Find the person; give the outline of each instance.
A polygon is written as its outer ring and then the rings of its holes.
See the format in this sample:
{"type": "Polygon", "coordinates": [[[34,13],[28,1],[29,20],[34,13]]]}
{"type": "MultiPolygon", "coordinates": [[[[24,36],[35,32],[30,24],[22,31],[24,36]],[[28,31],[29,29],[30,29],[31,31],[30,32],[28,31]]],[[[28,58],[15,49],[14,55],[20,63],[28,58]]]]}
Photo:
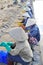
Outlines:
{"type": "Polygon", "coordinates": [[[30,20],[28,19],[27,23],[27,27],[24,29],[28,31],[29,29],[30,33],[27,34],[37,39],[38,43],[40,40],[40,32],[38,26],[36,24],[35,19],[30,20]],[[32,20],[33,20],[33,21],[32,22],[32,20]]]}
{"type": "Polygon", "coordinates": [[[30,39],[28,39],[28,40],[33,51],[33,55],[34,57],[32,65],[40,65],[41,61],[40,63],[40,49],[39,51],[40,47],[39,45],[40,37],[40,33],[38,25],[37,26],[36,21],[34,15],[33,3],[32,0],[29,0],[31,1],[26,3],[25,14],[24,12],[23,17],[25,17],[23,21],[22,22],[25,27],[24,28],[24,29],[28,35],[28,37],[30,37],[30,39]],[[28,13],[28,18],[27,16],[28,13]]]}
{"type": "Polygon", "coordinates": [[[30,39],[28,40],[30,43],[30,45],[33,51],[34,61],[33,60],[33,65],[40,65],[41,61],[40,63],[40,49],[39,51],[40,47],[39,45],[40,37],[40,32],[38,26],[37,26],[34,18],[32,22],[32,20],[29,21],[29,18],[28,20],[29,24],[28,25],[25,29],[25,30],[29,30],[31,32],[29,33],[28,31],[28,36],[30,36],[30,39]],[[34,40],[36,44],[32,43],[34,40]]]}
{"type": "MultiPolygon", "coordinates": [[[[40,49],[39,42],[40,41],[40,32],[39,29],[35,21],[35,19],[27,19],[26,25],[25,22],[23,24],[25,25],[25,28],[24,29],[28,35],[28,38],[30,36],[30,39],[28,39],[29,43],[32,40],[32,42],[30,43],[30,46],[31,46],[32,50],[35,50],[33,51],[33,56],[34,56],[33,64],[32,65],[40,65],[41,62],[40,62],[40,50],[39,49],[40,49]],[[36,40],[37,41],[36,44],[34,45],[34,43],[31,43],[36,40]],[[30,40],[30,39],[32,39],[30,40]]],[[[25,21],[26,21],[24,18],[25,21]]]]}
{"type": "MultiPolygon", "coordinates": [[[[28,36],[26,35],[24,30],[20,27],[15,27],[17,28],[13,28],[10,32],[9,30],[9,34],[13,39],[14,37],[15,43],[16,43],[15,48],[14,48],[9,51],[8,49],[9,54],[8,52],[8,59],[12,60],[14,62],[18,62],[15,64],[20,65],[30,65],[33,57],[33,54],[29,44],[27,40],[28,40],[28,36]]],[[[12,43],[8,44],[10,43],[7,44],[12,45],[12,43]]],[[[12,48],[12,47],[11,46],[11,48],[12,48]]]]}

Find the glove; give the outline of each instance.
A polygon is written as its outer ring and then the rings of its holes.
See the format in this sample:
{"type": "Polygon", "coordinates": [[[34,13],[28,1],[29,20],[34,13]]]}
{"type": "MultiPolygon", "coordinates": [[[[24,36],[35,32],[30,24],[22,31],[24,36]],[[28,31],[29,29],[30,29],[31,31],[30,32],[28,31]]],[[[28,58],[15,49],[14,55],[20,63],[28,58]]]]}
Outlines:
{"type": "Polygon", "coordinates": [[[8,42],[2,42],[0,45],[1,46],[5,47],[8,52],[12,51],[11,50],[10,46],[6,43],[8,42]]]}

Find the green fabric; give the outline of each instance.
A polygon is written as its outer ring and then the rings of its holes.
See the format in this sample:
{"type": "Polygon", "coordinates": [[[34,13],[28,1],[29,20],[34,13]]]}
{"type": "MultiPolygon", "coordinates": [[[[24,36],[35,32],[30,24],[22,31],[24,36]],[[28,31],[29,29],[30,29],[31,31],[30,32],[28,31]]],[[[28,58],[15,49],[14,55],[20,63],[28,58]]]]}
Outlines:
{"type": "Polygon", "coordinates": [[[12,51],[11,50],[10,46],[12,45],[12,42],[1,42],[0,45],[1,46],[5,47],[8,52],[12,51]]]}
{"type": "Polygon", "coordinates": [[[7,42],[7,43],[10,47],[13,43],[14,42],[7,42]]]}

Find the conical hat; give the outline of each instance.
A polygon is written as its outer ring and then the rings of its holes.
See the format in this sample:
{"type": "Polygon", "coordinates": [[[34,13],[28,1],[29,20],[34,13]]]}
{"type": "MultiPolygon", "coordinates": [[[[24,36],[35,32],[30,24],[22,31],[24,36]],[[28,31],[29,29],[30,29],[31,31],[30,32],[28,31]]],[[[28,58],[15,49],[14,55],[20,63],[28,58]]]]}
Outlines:
{"type": "Polygon", "coordinates": [[[17,27],[15,28],[10,31],[9,32],[9,33],[12,38],[14,38],[15,41],[23,41],[28,39],[28,37],[25,32],[21,27],[17,27]]]}
{"type": "Polygon", "coordinates": [[[28,19],[27,22],[26,27],[36,24],[36,20],[34,19],[28,19]]]}
{"type": "Polygon", "coordinates": [[[26,17],[30,17],[28,13],[29,12],[26,12],[21,16],[26,17]]]}

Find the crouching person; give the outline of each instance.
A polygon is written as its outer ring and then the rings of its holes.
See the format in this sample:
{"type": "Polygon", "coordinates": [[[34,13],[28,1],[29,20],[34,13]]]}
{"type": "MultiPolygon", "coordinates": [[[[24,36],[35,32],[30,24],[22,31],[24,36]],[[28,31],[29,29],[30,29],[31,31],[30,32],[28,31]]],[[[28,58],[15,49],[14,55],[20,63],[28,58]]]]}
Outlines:
{"type": "Polygon", "coordinates": [[[14,38],[16,44],[15,48],[14,48],[10,51],[8,55],[10,60],[13,60],[11,61],[16,62],[16,65],[31,65],[32,60],[33,56],[33,54],[29,44],[27,40],[28,40],[28,36],[26,35],[24,30],[20,27],[15,27],[17,28],[12,29],[9,33],[12,38],[14,38]]]}
{"type": "Polygon", "coordinates": [[[29,30],[31,32],[28,32],[28,36],[31,38],[29,39],[28,40],[33,51],[33,58],[34,56],[33,64],[31,65],[41,65],[40,52],[40,42],[39,44],[40,38],[40,32],[38,26],[37,27],[35,19],[32,19],[29,21],[29,18],[27,22],[29,22],[28,26],[27,25],[26,30],[29,30]]]}

